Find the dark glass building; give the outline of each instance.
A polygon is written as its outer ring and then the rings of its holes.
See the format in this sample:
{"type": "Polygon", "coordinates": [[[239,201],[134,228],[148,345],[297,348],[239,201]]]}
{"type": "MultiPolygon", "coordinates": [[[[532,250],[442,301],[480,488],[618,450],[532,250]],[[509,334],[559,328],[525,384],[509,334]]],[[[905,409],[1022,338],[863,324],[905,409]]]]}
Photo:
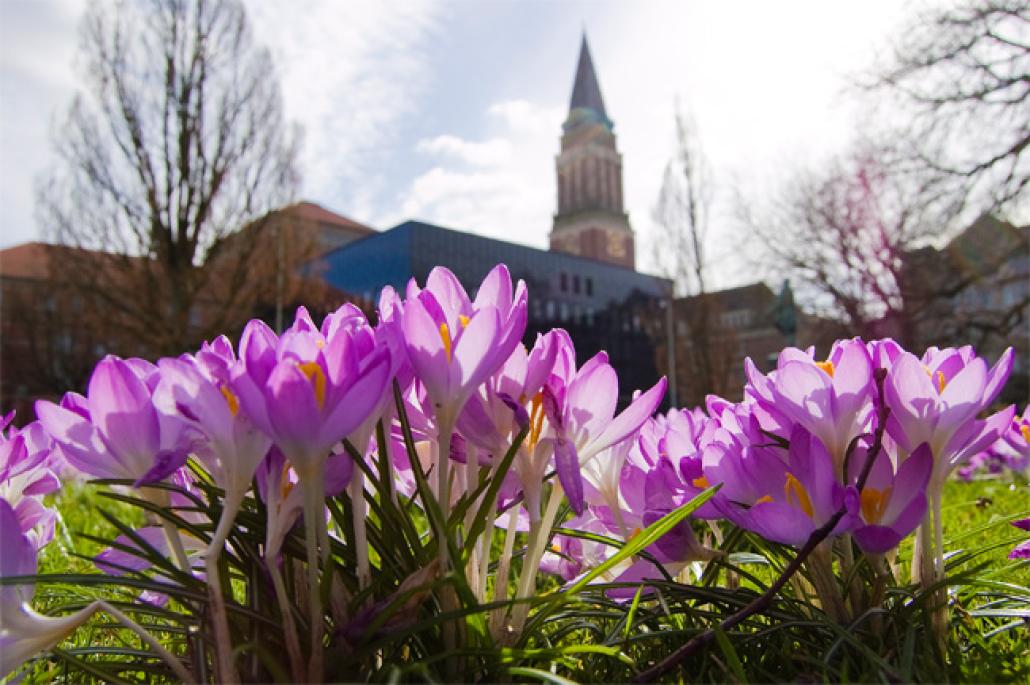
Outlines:
{"type": "Polygon", "coordinates": [[[654,342],[646,329],[644,318],[657,301],[668,299],[671,288],[669,281],[621,267],[570,254],[542,250],[410,220],[381,233],[358,240],[324,255],[318,265],[319,274],[328,284],[348,294],[373,301],[382,287],[390,285],[402,293],[412,276],[422,285],[433,266],[442,265],[452,270],[473,297],[474,289],[497,263],[506,263],[514,278],[526,281],[529,293],[529,321],[525,342],[531,346],[537,334],[558,326],[567,330],[574,340],[579,364],[600,350],[606,350],[619,375],[622,405],[626,403],[635,389],[647,389],[658,380],[654,342]]]}

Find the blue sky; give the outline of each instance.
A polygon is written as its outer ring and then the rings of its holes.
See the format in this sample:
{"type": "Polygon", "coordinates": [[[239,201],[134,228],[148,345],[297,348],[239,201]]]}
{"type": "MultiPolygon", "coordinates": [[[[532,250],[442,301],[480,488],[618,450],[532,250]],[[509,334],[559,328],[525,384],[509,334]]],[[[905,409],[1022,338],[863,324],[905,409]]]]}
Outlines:
{"type": "MultiPolygon", "coordinates": [[[[732,189],[759,196],[777,184],[789,169],[840,150],[860,128],[867,111],[844,91],[848,75],[869,67],[906,16],[906,3],[874,1],[860,3],[792,2],[581,2],[430,0],[392,3],[249,0],[247,4],[257,36],[276,56],[288,116],[304,127],[302,196],[381,229],[413,217],[543,248],[554,207],[554,157],[572,83],[581,31],[587,30],[607,109],[615,123],[624,162],[627,205],[646,269],[652,209],[673,140],[673,111],[676,98],[694,115],[717,182],[716,207],[710,231],[717,283],[725,285],[743,280],[733,256],[740,239],[732,225],[732,189]]],[[[84,0],[0,1],[0,247],[36,238],[31,180],[50,163],[48,126],[67,107],[75,88],[76,27],[84,0]]]]}

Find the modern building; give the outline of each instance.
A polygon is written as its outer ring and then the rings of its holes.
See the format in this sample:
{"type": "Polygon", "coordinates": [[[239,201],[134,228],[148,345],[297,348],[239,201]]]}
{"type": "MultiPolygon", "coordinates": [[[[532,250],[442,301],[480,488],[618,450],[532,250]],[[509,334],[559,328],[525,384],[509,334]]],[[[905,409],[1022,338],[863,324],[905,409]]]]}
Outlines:
{"type": "Polygon", "coordinates": [[[646,312],[654,308],[654,303],[671,297],[670,281],[607,263],[562,252],[542,250],[416,221],[409,221],[356,242],[326,254],[312,266],[332,287],[366,301],[374,299],[385,285],[402,292],[411,277],[423,284],[432,268],[441,265],[451,269],[473,297],[474,289],[497,263],[506,263],[514,278],[526,281],[529,293],[529,321],[525,342],[530,346],[538,333],[557,327],[568,329],[576,345],[580,363],[600,350],[607,351],[620,376],[620,389],[626,401],[634,389],[645,389],[658,380],[654,343],[645,326],[646,312]]]}

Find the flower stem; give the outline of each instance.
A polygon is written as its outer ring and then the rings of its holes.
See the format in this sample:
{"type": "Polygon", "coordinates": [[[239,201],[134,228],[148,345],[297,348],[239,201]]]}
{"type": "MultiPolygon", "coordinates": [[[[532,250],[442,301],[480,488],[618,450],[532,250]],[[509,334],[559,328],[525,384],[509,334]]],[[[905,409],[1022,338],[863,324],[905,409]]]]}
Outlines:
{"type": "MultiPolygon", "coordinates": [[[[549,539],[559,507],[564,495],[560,484],[555,483],[547,503],[544,515],[540,521],[532,523],[527,549],[523,562],[516,599],[528,598],[532,594],[547,540],[549,539]]],[[[514,641],[520,636],[529,612],[529,603],[521,603],[514,608],[511,626],[511,637],[514,641]]]]}
{"type": "MultiPolygon", "coordinates": [[[[307,550],[307,564],[310,628],[310,652],[307,676],[309,682],[321,682],[323,677],[324,651],[323,644],[324,626],[319,579],[319,569],[320,561],[319,544],[322,538],[321,529],[325,528],[324,515],[324,484],[320,472],[301,475],[304,498],[305,539],[307,550]]],[[[325,549],[323,555],[329,552],[325,549]]]]}
{"type": "Polygon", "coordinates": [[[349,491],[353,512],[354,541],[357,567],[358,592],[364,589],[371,583],[370,574],[369,555],[366,525],[367,507],[364,493],[365,477],[363,471],[356,466],[349,485],[349,491]]]}
{"type": "Polygon", "coordinates": [[[284,624],[287,651],[291,666],[291,674],[295,682],[301,682],[305,680],[304,667],[299,639],[293,614],[292,607],[287,594],[283,578],[277,558],[270,557],[265,560],[273,582],[273,586],[284,624]]]}
{"type": "Polygon", "coordinates": [[[232,654],[232,643],[226,610],[225,598],[222,592],[218,565],[225,542],[231,529],[243,498],[243,492],[238,490],[226,493],[218,526],[205,554],[205,567],[207,584],[212,608],[211,613],[215,643],[217,677],[221,683],[234,683],[240,680],[235,670],[232,654]]]}
{"type": "MultiPolygon", "coordinates": [[[[509,517],[504,544],[496,572],[492,600],[496,603],[507,599],[510,581],[509,577],[515,538],[517,533],[518,511],[517,506],[511,508],[508,512],[509,517]]],[[[501,636],[501,630],[504,623],[505,608],[494,609],[490,621],[491,634],[495,640],[499,640],[501,636]]]]}

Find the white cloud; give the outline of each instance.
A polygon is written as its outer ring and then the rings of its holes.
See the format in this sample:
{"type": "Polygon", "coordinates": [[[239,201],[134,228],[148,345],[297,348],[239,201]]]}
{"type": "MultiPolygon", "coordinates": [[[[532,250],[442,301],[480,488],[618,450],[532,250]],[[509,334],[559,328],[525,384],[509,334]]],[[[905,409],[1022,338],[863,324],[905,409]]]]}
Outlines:
{"type": "Polygon", "coordinates": [[[555,184],[553,167],[547,163],[556,155],[563,107],[539,105],[522,100],[495,102],[485,112],[494,134],[482,141],[466,139],[452,133],[446,133],[415,143],[416,152],[435,160],[432,168],[418,176],[400,191],[397,205],[401,211],[391,219],[416,218],[501,239],[546,248],[554,205],[555,184]]]}
{"type": "Polygon", "coordinates": [[[383,166],[391,147],[398,144],[398,132],[432,79],[427,66],[429,41],[438,27],[440,5],[430,0],[418,0],[404,3],[403,11],[391,3],[302,1],[277,3],[252,1],[246,3],[258,40],[269,47],[278,69],[288,118],[301,124],[305,132],[301,165],[304,182],[303,195],[366,222],[375,213],[373,196],[384,186],[383,166]]]}
{"type": "Polygon", "coordinates": [[[419,140],[416,146],[416,151],[427,154],[448,156],[467,163],[478,166],[496,166],[507,163],[510,159],[512,154],[512,145],[508,140],[497,138],[481,142],[468,141],[447,133],[433,138],[419,140]]]}

